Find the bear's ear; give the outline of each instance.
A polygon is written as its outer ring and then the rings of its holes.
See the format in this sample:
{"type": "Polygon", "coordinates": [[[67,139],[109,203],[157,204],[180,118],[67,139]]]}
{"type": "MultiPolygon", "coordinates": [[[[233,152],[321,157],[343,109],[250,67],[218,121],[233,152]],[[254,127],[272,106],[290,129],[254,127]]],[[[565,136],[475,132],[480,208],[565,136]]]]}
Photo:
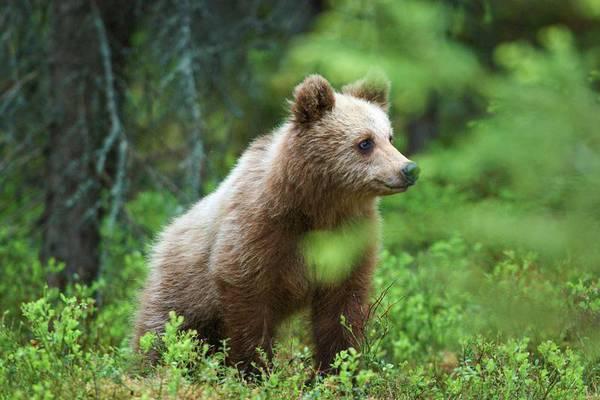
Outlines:
{"type": "Polygon", "coordinates": [[[342,93],[366,100],[380,106],[383,110],[387,112],[389,108],[389,102],[390,82],[385,78],[380,77],[376,78],[371,77],[359,80],[350,84],[346,85],[342,88],[342,93]]]}
{"type": "Polygon", "coordinates": [[[294,121],[299,124],[308,124],[317,121],[326,113],[332,110],[335,104],[335,94],[333,88],[326,79],[319,75],[310,75],[294,89],[294,100],[291,105],[291,109],[294,121]]]}

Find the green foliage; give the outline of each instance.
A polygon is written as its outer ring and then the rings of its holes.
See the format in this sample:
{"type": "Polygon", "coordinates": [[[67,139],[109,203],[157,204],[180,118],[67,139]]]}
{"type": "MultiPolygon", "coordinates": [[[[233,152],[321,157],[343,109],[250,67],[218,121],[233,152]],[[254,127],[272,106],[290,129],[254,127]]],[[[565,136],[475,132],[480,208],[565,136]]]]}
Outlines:
{"type": "Polygon", "coordinates": [[[58,272],[63,266],[53,262],[43,267],[36,255],[34,244],[18,231],[13,231],[0,226],[0,259],[2,264],[0,268],[0,311],[5,312],[13,312],[17,314],[21,304],[26,301],[41,295],[45,284],[47,273],[58,272]]]}
{"type": "Polygon", "coordinates": [[[131,218],[148,233],[158,232],[167,221],[175,215],[183,212],[182,208],[174,197],[168,193],[150,191],[138,193],[135,198],[126,205],[127,211],[131,218]]]}
{"type": "MultiPolygon", "coordinates": [[[[413,364],[408,361],[396,363],[383,362],[376,345],[360,352],[352,348],[339,354],[333,365],[339,372],[324,378],[318,378],[310,385],[306,385],[311,375],[309,354],[296,344],[293,348],[290,361],[276,358],[272,366],[262,372],[261,378],[250,382],[241,381],[236,370],[224,365],[224,353],[209,351],[209,346],[195,340],[195,332],[179,332],[183,318],[172,314],[159,343],[164,352],[160,364],[146,369],[144,376],[136,376],[126,363],[127,351],[114,349],[102,354],[83,339],[92,329],[87,321],[95,312],[92,300],[62,297],[58,304],[49,294],[22,307],[31,340],[17,345],[14,331],[1,322],[0,341],[5,355],[0,362],[0,396],[14,398],[75,398],[104,397],[110,393],[118,398],[126,398],[132,394],[145,398],[167,397],[172,398],[204,398],[223,397],[284,398],[288,397],[325,398],[386,397],[403,398],[489,398],[500,395],[504,398],[585,398],[584,362],[572,349],[561,350],[553,341],[544,341],[532,350],[528,338],[512,339],[502,342],[490,341],[478,336],[465,341],[442,359],[432,352],[425,364],[413,364]]],[[[157,341],[155,336],[148,335],[142,339],[142,348],[149,351],[157,341]]],[[[370,332],[370,340],[390,341],[375,330],[370,332]]],[[[419,338],[423,344],[430,338],[419,338]]]]}
{"type": "Polygon", "coordinates": [[[374,241],[378,234],[376,225],[368,221],[354,221],[337,229],[327,231],[323,230],[313,231],[307,234],[303,239],[301,246],[302,252],[309,268],[308,276],[313,282],[328,284],[339,282],[348,277],[359,259],[374,241]]]}
{"type": "Polygon", "coordinates": [[[479,189],[478,196],[487,199],[475,206],[453,212],[449,217],[455,223],[462,225],[469,234],[508,246],[528,247],[550,257],[563,256],[567,253],[576,254],[575,264],[584,268],[595,267],[599,259],[594,238],[598,237],[600,218],[596,199],[600,198],[599,157],[597,96],[591,91],[582,62],[574,50],[571,35],[562,29],[550,28],[541,32],[540,38],[546,49],[536,49],[524,44],[505,44],[496,51],[498,62],[507,69],[507,75],[490,79],[485,88],[492,105],[490,116],[475,125],[468,141],[451,155],[447,152],[438,158],[434,174],[442,181],[451,181],[463,187],[479,189]],[[460,157],[462,162],[450,162],[449,157],[460,157]],[[485,187],[478,186],[481,181],[486,183],[485,187]],[[487,183],[481,176],[489,177],[487,183]]]}
{"type": "MultiPolygon", "coordinates": [[[[94,312],[93,299],[79,299],[60,294],[58,300],[53,292],[47,292],[45,296],[35,301],[23,304],[22,309],[26,322],[24,327],[30,340],[20,345],[15,342],[4,348],[5,353],[4,362],[0,369],[5,380],[0,392],[3,397],[48,399],[61,397],[80,398],[84,397],[86,387],[91,389],[90,385],[95,385],[98,379],[111,372],[112,367],[119,357],[116,353],[112,358],[103,357],[99,354],[84,347],[93,335],[90,320],[94,312]]],[[[3,322],[0,328],[0,336],[6,338],[13,334],[12,330],[3,322]]]]}
{"type": "Polygon", "coordinates": [[[462,46],[445,38],[448,27],[448,10],[428,2],[418,1],[404,1],[400,4],[392,1],[365,2],[350,0],[333,2],[334,7],[321,16],[313,32],[295,46],[289,54],[290,63],[303,71],[319,71],[340,84],[360,78],[375,68],[382,70],[391,79],[393,91],[392,104],[405,112],[420,112],[425,107],[431,90],[460,93],[479,73],[479,68],[473,55],[462,46]]]}
{"type": "Polygon", "coordinates": [[[447,392],[453,396],[470,395],[485,398],[498,397],[507,398],[584,399],[586,391],[582,379],[583,367],[578,357],[570,350],[561,351],[555,343],[548,341],[539,345],[537,354],[533,357],[527,349],[527,338],[519,340],[511,340],[499,346],[493,346],[478,339],[464,348],[460,365],[455,371],[455,375],[448,378],[447,383],[447,392]]]}

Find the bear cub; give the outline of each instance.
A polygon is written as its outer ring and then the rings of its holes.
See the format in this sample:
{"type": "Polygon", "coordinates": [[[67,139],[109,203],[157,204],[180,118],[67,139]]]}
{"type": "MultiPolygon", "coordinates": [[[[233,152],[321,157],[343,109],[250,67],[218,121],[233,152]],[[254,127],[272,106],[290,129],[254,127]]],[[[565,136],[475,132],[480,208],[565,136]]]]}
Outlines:
{"type": "Polygon", "coordinates": [[[273,338],[280,323],[294,312],[309,307],[315,349],[316,367],[326,373],[339,350],[360,345],[368,311],[368,297],[379,244],[377,197],[403,192],[417,181],[419,168],[392,146],[393,132],[387,115],[389,82],[362,80],[346,86],[338,94],[322,76],[311,75],[295,88],[287,121],[271,133],[255,140],[243,154],[233,170],[214,192],[199,201],[183,215],[177,218],[160,234],[151,254],[151,270],[141,296],[132,345],[138,350],[139,338],[147,332],[162,333],[170,310],[185,317],[183,329],[195,329],[201,338],[216,346],[228,338],[228,362],[246,371],[259,361],[258,346],[271,358],[273,338]],[[327,274],[311,273],[327,266],[306,255],[306,237],[316,232],[340,232],[368,231],[347,249],[354,257],[347,257],[342,273],[335,274],[335,279],[319,278],[327,274]]]}

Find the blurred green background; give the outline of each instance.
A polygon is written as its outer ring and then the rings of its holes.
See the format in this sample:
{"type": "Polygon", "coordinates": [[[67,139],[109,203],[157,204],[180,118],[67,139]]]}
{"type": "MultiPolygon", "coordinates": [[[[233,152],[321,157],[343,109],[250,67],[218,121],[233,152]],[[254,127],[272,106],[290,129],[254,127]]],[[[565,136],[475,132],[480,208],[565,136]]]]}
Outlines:
{"type": "Polygon", "coordinates": [[[331,397],[416,398],[598,398],[600,390],[600,10],[599,0],[478,0],[251,2],[183,1],[8,1],[0,10],[0,355],[0,393],[3,398],[171,397],[242,398],[331,397]],[[259,382],[242,382],[218,360],[173,333],[165,342],[171,355],[148,375],[139,375],[127,346],[136,295],[146,273],[145,257],[154,236],[167,221],[216,187],[251,140],[284,121],[292,88],[308,74],[321,73],[337,87],[371,73],[384,74],[392,81],[391,114],[398,149],[419,163],[423,172],[418,184],[405,194],[386,198],[380,203],[384,222],[382,260],[376,275],[373,316],[365,349],[339,357],[342,373],[305,388],[302,384],[309,375],[308,336],[301,318],[286,324],[274,368],[259,382]]]}

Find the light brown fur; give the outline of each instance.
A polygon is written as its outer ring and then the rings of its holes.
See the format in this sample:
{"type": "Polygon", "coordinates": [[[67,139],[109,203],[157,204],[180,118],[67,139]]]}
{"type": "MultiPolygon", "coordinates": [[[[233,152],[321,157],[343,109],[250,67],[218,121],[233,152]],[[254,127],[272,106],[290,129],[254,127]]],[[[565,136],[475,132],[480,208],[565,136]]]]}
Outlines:
{"type": "Polygon", "coordinates": [[[217,190],[200,201],[166,228],[159,237],[151,258],[152,269],[140,301],[133,342],[136,349],[140,337],[147,331],[162,332],[170,310],[185,316],[185,329],[196,329],[201,337],[214,344],[225,338],[229,339],[229,361],[246,369],[257,357],[256,348],[261,347],[271,356],[273,336],[279,323],[291,314],[305,307],[310,307],[318,367],[327,370],[338,351],[358,344],[362,337],[372,273],[376,263],[378,237],[374,236],[345,279],[335,284],[310,281],[299,244],[306,234],[315,230],[335,230],[352,221],[366,219],[378,225],[377,196],[405,191],[399,169],[409,161],[388,142],[392,131],[381,101],[387,102],[387,89],[374,95],[374,89],[360,91],[360,83],[349,93],[370,95],[362,98],[334,92],[328,82],[320,76],[310,76],[295,89],[289,121],[271,134],[255,140],[242,156],[235,168],[217,190]],[[368,156],[359,152],[356,145],[366,137],[374,138],[375,148],[368,156]],[[353,330],[353,336],[339,323],[342,313],[353,330]]]}

